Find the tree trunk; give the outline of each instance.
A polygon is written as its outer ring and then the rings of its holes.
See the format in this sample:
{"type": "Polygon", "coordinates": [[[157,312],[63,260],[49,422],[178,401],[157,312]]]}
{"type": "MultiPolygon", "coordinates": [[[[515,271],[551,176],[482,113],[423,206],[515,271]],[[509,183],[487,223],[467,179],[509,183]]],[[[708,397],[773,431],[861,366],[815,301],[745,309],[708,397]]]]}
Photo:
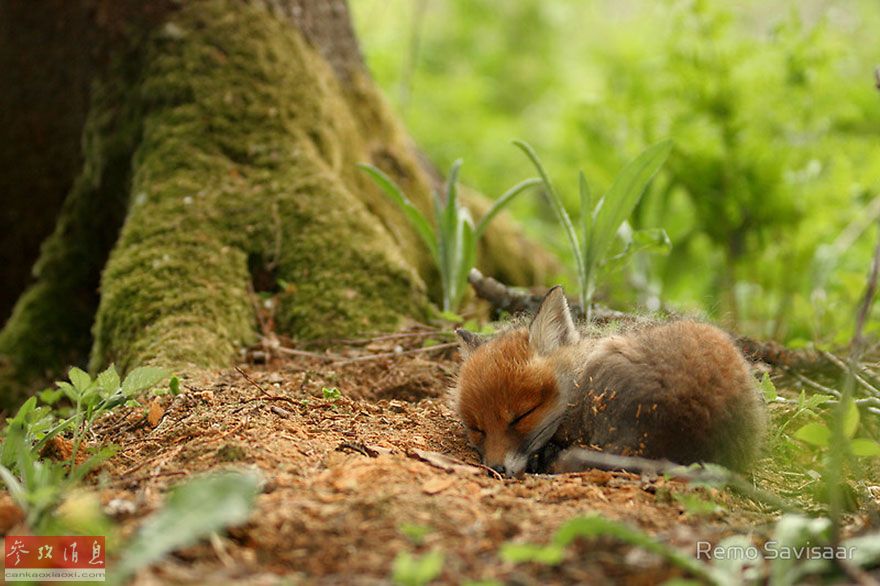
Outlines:
{"type": "MultiPolygon", "coordinates": [[[[279,331],[297,337],[337,337],[394,328],[402,318],[424,319],[437,278],[423,248],[399,211],[356,168],[357,162],[372,162],[393,175],[423,211],[429,211],[430,178],[365,72],[344,0],[201,0],[196,2],[95,0],[83,3],[77,15],[95,40],[87,52],[85,71],[93,72],[88,112],[82,133],[83,165],[34,266],[35,281],[20,298],[0,335],[1,378],[4,404],[20,401],[24,388],[70,364],[89,360],[92,370],[113,362],[124,371],[144,362],[174,367],[223,365],[231,362],[238,348],[256,339],[252,289],[275,293],[275,324],[279,331]]],[[[490,229],[481,259],[482,268],[512,282],[527,283],[541,278],[550,262],[503,219],[490,229]]],[[[3,17],[18,15],[29,1],[0,0],[3,17]]],[[[470,201],[478,213],[484,202],[470,201]]],[[[23,201],[26,190],[11,193],[23,201]]]]}

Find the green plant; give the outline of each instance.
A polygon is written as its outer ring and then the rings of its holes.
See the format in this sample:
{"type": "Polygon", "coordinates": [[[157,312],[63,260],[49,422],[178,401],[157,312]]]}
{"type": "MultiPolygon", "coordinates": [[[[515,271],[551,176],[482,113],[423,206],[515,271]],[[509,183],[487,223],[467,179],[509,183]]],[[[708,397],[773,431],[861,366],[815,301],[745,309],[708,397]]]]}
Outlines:
{"type": "MultiPolygon", "coordinates": [[[[521,149],[535,166],[544,185],[551,207],[565,230],[577,270],[579,289],[579,300],[589,319],[591,315],[591,306],[596,284],[596,274],[599,267],[607,261],[611,246],[621,226],[632,213],[649,183],[668,157],[672,144],[670,140],[653,145],[624,167],[608,191],[594,204],[584,172],[579,172],[580,214],[580,233],[574,226],[546,170],[532,147],[525,142],[515,141],[515,145],[521,149]]],[[[636,238],[631,238],[630,243],[635,242],[641,245],[633,248],[630,244],[616,259],[621,259],[637,251],[652,248],[651,243],[661,243],[665,247],[669,242],[663,231],[651,233],[643,232],[636,238]]]]}
{"type": "Polygon", "coordinates": [[[433,550],[421,556],[415,556],[407,552],[402,552],[398,554],[393,563],[392,576],[393,583],[403,586],[424,586],[439,576],[442,571],[445,557],[441,550],[433,550]]]}
{"type": "Polygon", "coordinates": [[[403,212],[429,251],[440,274],[442,293],[442,310],[447,313],[457,310],[466,289],[468,273],[475,263],[477,243],[494,217],[522,191],[539,183],[537,178],[528,179],[516,184],[499,197],[475,226],[468,209],[459,203],[457,184],[461,161],[453,163],[447,182],[445,198],[435,191],[433,195],[434,227],[391,179],[376,167],[366,164],[359,165],[403,212]]]}
{"type": "Polygon", "coordinates": [[[342,397],[341,393],[338,388],[334,387],[330,388],[326,387],[322,387],[322,392],[323,398],[330,401],[335,401],[342,397]]]}
{"type": "Polygon", "coordinates": [[[73,368],[69,371],[69,382],[58,381],[55,390],[47,389],[37,395],[47,405],[38,406],[38,397],[31,397],[22,405],[14,417],[8,419],[0,456],[0,476],[18,505],[26,512],[28,525],[38,531],[50,521],[51,514],[63,495],[73,488],[86,475],[115,452],[114,448],[107,446],[97,448],[82,463],[78,461],[84,438],[90,433],[93,424],[100,416],[121,405],[131,402],[137,393],[153,386],[168,376],[166,371],[152,367],[135,368],[122,382],[112,365],[93,379],[81,369],[73,368]],[[71,454],[67,462],[58,462],[40,457],[49,440],[63,434],[71,434],[71,454]],[[71,414],[60,419],[61,408],[55,406],[63,394],[72,405],[71,414]]]}
{"type": "Polygon", "coordinates": [[[138,531],[125,546],[113,575],[114,583],[122,583],[137,570],[154,562],[173,550],[194,544],[199,540],[228,526],[240,524],[247,520],[253,508],[256,497],[259,492],[260,478],[251,473],[225,472],[195,478],[173,489],[163,507],[145,519],[138,531]]]}
{"type": "Polygon", "coordinates": [[[565,523],[556,531],[548,545],[540,545],[525,543],[505,543],[500,550],[500,555],[503,560],[513,563],[534,562],[550,565],[557,565],[564,560],[566,547],[578,538],[590,538],[603,536],[615,538],[658,555],[695,576],[712,583],[719,583],[718,578],[710,567],[688,555],[662,542],[639,530],[618,522],[609,520],[597,515],[591,515],[572,519],[565,523]]]}

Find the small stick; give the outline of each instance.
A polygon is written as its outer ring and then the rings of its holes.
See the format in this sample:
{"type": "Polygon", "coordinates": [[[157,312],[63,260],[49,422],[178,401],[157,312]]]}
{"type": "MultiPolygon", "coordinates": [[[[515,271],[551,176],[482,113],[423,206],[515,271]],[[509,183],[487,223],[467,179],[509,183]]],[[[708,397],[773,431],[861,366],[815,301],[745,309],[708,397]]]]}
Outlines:
{"type": "Polygon", "coordinates": [[[390,352],[356,357],[348,359],[341,359],[333,364],[345,364],[368,361],[376,359],[389,358],[406,355],[410,355],[414,354],[454,348],[459,346],[457,342],[453,342],[398,352],[390,352]]]}
{"type": "MultiPolygon", "coordinates": [[[[855,330],[851,343],[851,362],[855,363],[861,355],[865,341],[863,335],[864,327],[872,308],[877,289],[878,281],[878,277],[880,277],[880,224],[878,224],[878,241],[875,247],[874,255],[872,261],[871,270],[867,281],[863,298],[858,311],[855,330]]],[[[875,72],[875,76],[879,72],[875,72]]]]}
{"type": "Polygon", "coordinates": [[[275,397],[267,391],[244,371],[240,367],[236,366],[233,368],[248,382],[252,385],[256,387],[260,392],[268,397],[275,397]]]}
{"type": "Polygon", "coordinates": [[[327,362],[331,362],[343,359],[345,358],[339,355],[325,354],[288,348],[281,346],[275,346],[273,350],[286,355],[305,357],[313,358],[327,362]]]}

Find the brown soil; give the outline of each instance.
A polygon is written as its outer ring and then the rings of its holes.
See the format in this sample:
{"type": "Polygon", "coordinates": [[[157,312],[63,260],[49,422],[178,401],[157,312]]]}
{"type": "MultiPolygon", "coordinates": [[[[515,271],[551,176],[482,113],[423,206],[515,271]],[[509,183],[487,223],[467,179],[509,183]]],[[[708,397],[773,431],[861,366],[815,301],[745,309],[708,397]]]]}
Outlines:
{"type": "MultiPolygon", "coordinates": [[[[181,551],[137,577],[137,584],[174,583],[389,583],[394,559],[401,552],[421,553],[440,548],[446,556],[441,583],[494,579],[510,583],[601,583],[626,579],[628,583],[657,583],[682,573],[660,558],[609,539],[583,541],[568,549],[566,561],[558,567],[502,562],[498,547],[511,540],[544,544],[564,521],[593,512],[639,527],[666,542],[692,552],[699,538],[714,542],[731,533],[747,533],[770,518],[724,494],[700,492],[724,506],[724,511],[695,517],[682,509],[672,494],[696,491],[677,481],[598,471],[558,476],[530,476],[512,481],[493,478],[479,467],[445,398],[458,365],[457,352],[441,350],[339,364],[308,356],[273,361],[268,365],[244,365],[238,370],[193,373],[182,380],[183,394],[157,398],[142,409],[120,410],[99,423],[96,442],[118,444],[120,451],[101,471],[111,482],[100,491],[103,504],[119,498],[133,505],[115,516],[125,534],[135,530],[141,518],[162,504],[165,489],[198,472],[230,468],[259,468],[266,482],[250,521],[221,539],[181,551]],[[409,524],[430,528],[423,540],[414,540],[401,530],[409,524]],[[337,387],[343,396],[336,400],[324,398],[323,388],[337,387]]],[[[395,342],[382,347],[349,348],[346,355],[388,351],[395,342]]]]}

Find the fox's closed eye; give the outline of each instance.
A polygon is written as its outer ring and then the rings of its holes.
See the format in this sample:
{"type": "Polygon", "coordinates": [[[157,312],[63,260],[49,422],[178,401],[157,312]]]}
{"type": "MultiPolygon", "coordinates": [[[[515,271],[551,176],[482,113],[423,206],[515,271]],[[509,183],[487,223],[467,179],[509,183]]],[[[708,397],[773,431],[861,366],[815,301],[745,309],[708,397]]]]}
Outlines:
{"type": "Polygon", "coordinates": [[[540,406],[540,404],[531,408],[517,416],[508,424],[512,427],[514,427],[528,416],[537,410],[540,406]]]}

